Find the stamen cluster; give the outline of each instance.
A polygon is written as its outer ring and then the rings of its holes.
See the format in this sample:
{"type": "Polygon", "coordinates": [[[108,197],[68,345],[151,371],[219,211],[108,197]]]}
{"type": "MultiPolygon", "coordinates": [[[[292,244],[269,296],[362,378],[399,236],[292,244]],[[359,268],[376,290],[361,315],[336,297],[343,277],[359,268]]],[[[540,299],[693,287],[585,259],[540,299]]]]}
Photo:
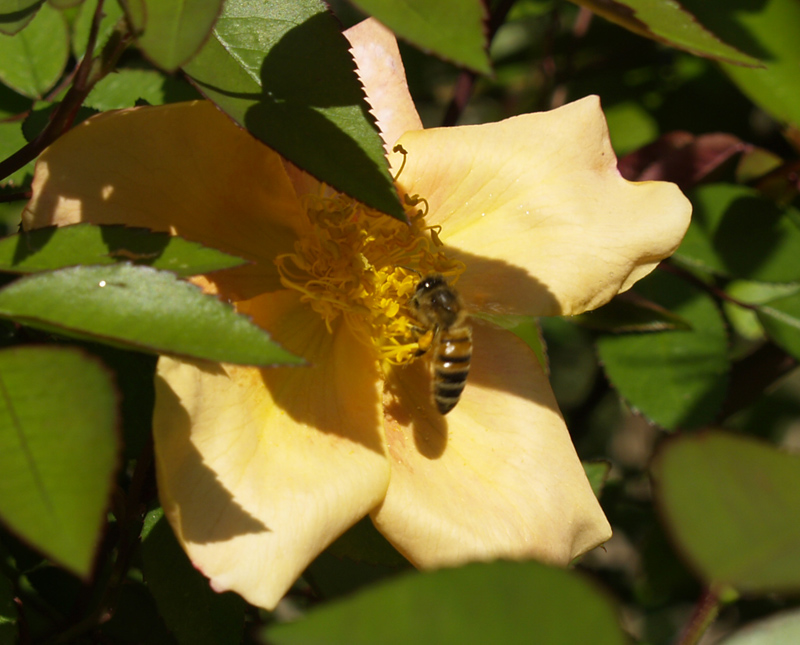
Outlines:
{"type": "Polygon", "coordinates": [[[301,298],[320,314],[330,333],[334,321],[341,316],[361,341],[376,348],[379,359],[395,364],[405,363],[413,359],[420,349],[416,341],[418,325],[407,306],[422,275],[439,273],[454,281],[463,271],[463,264],[448,258],[440,248],[436,229],[425,224],[425,212],[418,207],[424,200],[406,198],[408,223],[404,223],[365,206],[342,194],[328,195],[306,196],[307,233],[298,238],[293,252],[278,256],[275,261],[284,286],[302,293],[301,298]]]}

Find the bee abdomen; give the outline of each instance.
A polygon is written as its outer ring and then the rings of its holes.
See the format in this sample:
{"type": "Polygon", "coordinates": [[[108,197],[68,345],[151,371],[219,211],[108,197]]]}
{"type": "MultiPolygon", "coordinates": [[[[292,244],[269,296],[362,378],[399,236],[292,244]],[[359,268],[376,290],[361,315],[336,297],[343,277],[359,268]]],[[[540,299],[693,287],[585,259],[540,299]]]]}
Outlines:
{"type": "Polygon", "coordinates": [[[472,353],[471,329],[466,326],[457,329],[441,332],[434,358],[433,371],[433,396],[440,414],[446,414],[455,407],[459,400],[467,381],[472,353]]]}

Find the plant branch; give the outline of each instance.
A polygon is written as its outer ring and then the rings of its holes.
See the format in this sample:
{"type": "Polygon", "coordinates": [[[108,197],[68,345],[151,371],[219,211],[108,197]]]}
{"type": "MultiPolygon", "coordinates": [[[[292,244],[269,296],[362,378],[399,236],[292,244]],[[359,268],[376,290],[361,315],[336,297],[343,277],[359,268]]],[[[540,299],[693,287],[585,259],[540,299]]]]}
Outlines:
{"type": "Polygon", "coordinates": [[[97,5],[84,56],[77,69],[73,83],[62,100],[53,113],[48,124],[37,137],[0,163],[0,179],[4,178],[38,157],[40,153],[71,127],[83,102],[96,83],[111,71],[129,42],[130,37],[127,32],[119,29],[109,41],[99,59],[93,59],[102,14],[103,0],[100,0],[97,5]]]}
{"type": "Polygon", "coordinates": [[[704,634],[717,617],[721,605],[719,595],[716,591],[709,587],[703,593],[695,606],[689,619],[677,641],[677,645],[697,645],[704,634]]]}

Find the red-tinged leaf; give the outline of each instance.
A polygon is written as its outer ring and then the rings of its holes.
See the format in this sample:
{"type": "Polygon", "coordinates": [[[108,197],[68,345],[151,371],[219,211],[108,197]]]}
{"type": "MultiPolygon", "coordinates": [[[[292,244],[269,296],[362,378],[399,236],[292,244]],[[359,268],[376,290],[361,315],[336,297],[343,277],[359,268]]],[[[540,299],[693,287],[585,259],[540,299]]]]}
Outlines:
{"type": "Polygon", "coordinates": [[[743,142],[736,136],[725,133],[714,133],[696,136],[684,131],[676,131],[665,134],[653,143],[627,155],[619,160],[619,170],[627,180],[636,181],[660,180],[676,183],[684,190],[688,190],[700,182],[708,179],[716,171],[720,169],[735,156],[750,149],[750,145],[743,142]]]}

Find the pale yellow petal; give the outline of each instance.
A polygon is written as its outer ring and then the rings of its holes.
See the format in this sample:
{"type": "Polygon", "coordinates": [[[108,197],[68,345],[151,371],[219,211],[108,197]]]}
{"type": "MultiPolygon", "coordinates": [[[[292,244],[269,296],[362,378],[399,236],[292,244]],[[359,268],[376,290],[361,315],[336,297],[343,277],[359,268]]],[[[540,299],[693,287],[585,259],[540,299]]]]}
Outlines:
{"type": "Polygon", "coordinates": [[[596,308],[640,279],[677,248],[689,224],[691,205],[675,185],[664,182],[631,183],[620,177],[597,96],[587,98],[552,111],[523,115],[497,123],[406,133],[399,142],[408,152],[407,165],[397,181],[406,192],[426,198],[430,207],[429,222],[443,226],[439,236],[451,252],[468,265],[458,287],[471,306],[490,311],[539,315],[572,314],[596,308]]]}
{"type": "Polygon", "coordinates": [[[214,364],[192,363],[165,358],[159,361],[154,425],[159,491],[162,504],[177,536],[195,566],[207,576],[217,591],[232,589],[257,606],[273,608],[303,570],[328,544],[376,505],[385,494],[389,473],[381,424],[376,365],[371,351],[353,339],[344,325],[333,335],[328,334],[317,315],[304,308],[293,293],[283,291],[264,296],[244,305],[260,324],[266,324],[285,347],[302,353],[313,362],[312,367],[257,369],[214,364]]]}
{"type": "Polygon", "coordinates": [[[358,73],[366,92],[368,101],[371,106],[388,153],[397,141],[405,132],[422,129],[422,124],[410,94],[405,75],[405,71],[394,34],[375,19],[370,18],[346,30],[345,34],[351,45],[351,50],[358,68],[358,73]]]}
{"type": "Polygon", "coordinates": [[[290,250],[302,218],[297,199],[278,155],[231,121],[207,101],[108,112],[89,119],[64,136],[43,153],[36,167],[32,198],[22,217],[26,229],[83,222],[140,226],[174,233],[250,260],[252,265],[224,273],[221,290],[231,296],[245,297],[280,287],[272,258],[278,253],[290,250]]]}
{"type": "Polygon", "coordinates": [[[499,558],[532,558],[561,565],[610,538],[610,527],[588,483],[543,371],[531,350],[509,332],[475,324],[473,363],[468,383],[459,403],[446,417],[439,416],[430,401],[427,367],[422,360],[396,373],[388,382],[385,419],[392,473],[386,500],[372,515],[376,527],[416,565],[426,568],[499,558]]]}

